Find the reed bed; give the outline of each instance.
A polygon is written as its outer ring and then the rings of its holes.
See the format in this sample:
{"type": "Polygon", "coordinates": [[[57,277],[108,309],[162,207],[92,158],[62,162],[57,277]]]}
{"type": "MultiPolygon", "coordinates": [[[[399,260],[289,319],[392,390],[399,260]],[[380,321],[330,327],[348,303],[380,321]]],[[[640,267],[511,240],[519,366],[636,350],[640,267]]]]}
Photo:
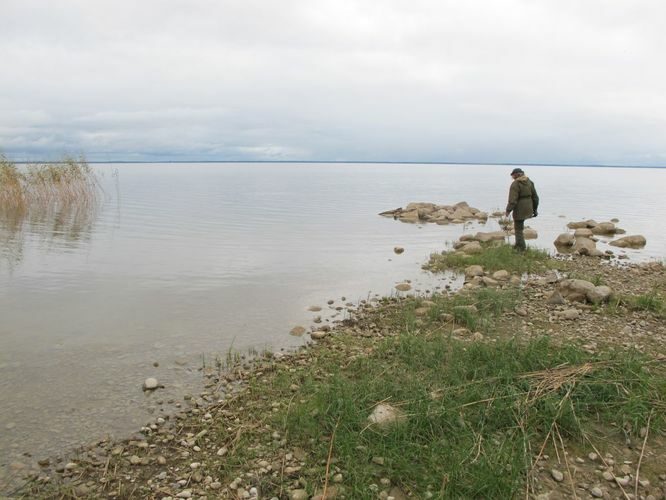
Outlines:
{"type": "Polygon", "coordinates": [[[65,157],[60,162],[31,164],[24,167],[19,167],[5,157],[0,155],[0,209],[4,212],[25,212],[34,207],[59,206],[75,205],[86,207],[95,207],[101,193],[101,187],[95,174],[83,157],[65,157]]]}

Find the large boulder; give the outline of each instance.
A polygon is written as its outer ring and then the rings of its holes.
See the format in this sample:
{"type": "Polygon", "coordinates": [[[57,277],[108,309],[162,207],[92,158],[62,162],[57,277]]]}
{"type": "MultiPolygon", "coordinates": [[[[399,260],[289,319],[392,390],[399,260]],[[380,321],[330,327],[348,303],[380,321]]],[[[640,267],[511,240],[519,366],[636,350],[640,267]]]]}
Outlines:
{"type": "Polygon", "coordinates": [[[616,230],[615,224],[611,222],[602,222],[591,228],[592,233],[598,235],[610,235],[615,234],[616,230]]]}
{"type": "Polygon", "coordinates": [[[629,236],[626,236],[610,242],[609,244],[615,246],[623,248],[641,248],[646,245],[646,238],[641,235],[633,235],[629,236]]]}
{"type": "Polygon", "coordinates": [[[575,242],[572,250],[576,251],[582,255],[593,255],[597,249],[596,244],[592,239],[581,237],[577,237],[579,238],[575,238],[575,242]]]}
{"type": "Polygon", "coordinates": [[[508,281],[511,277],[511,276],[508,271],[504,270],[498,270],[492,274],[492,278],[498,281],[508,281]]]}
{"type": "Polygon", "coordinates": [[[563,233],[558,236],[554,242],[555,247],[569,247],[573,246],[575,242],[575,236],[569,233],[563,233]]]}
{"type": "Polygon", "coordinates": [[[589,302],[596,304],[607,302],[612,297],[613,293],[612,289],[609,287],[604,285],[600,285],[595,287],[592,291],[588,292],[586,296],[589,302]]]}
{"type": "Polygon", "coordinates": [[[405,211],[418,210],[422,209],[428,212],[432,212],[437,209],[437,205],[433,203],[423,202],[412,202],[405,207],[405,211]]]}
{"type": "Polygon", "coordinates": [[[506,233],[502,231],[496,231],[492,232],[478,232],[474,235],[473,239],[481,242],[498,241],[502,241],[506,238],[506,233]]]}
{"type": "Polygon", "coordinates": [[[574,231],[574,237],[584,237],[589,238],[593,236],[593,233],[591,229],[587,228],[579,228],[574,231]]]}
{"type": "Polygon", "coordinates": [[[484,275],[484,271],[482,266],[478,265],[471,265],[466,268],[464,272],[465,272],[465,278],[468,279],[472,278],[476,276],[482,276],[484,275]]]}
{"type": "Polygon", "coordinates": [[[612,296],[613,292],[611,288],[604,285],[596,286],[589,281],[577,279],[566,279],[559,283],[557,290],[562,297],[570,301],[581,302],[590,302],[596,304],[608,301],[612,296]]]}
{"type": "Polygon", "coordinates": [[[559,283],[557,289],[560,293],[562,297],[570,301],[581,302],[587,302],[587,293],[594,291],[595,285],[589,281],[577,279],[566,279],[559,283]]]}
{"type": "Polygon", "coordinates": [[[596,226],[597,222],[593,220],[585,220],[587,221],[573,222],[568,222],[567,227],[571,229],[586,228],[592,228],[596,226]]]}
{"type": "Polygon", "coordinates": [[[473,241],[469,242],[465,242],[459,249],[461,251],[466,254],[477,254],[482,252],[483,250],[479,242],[477,241],[473,241]]]}
{"type": "Polygon", "coordinates": [[[454,220],[458,219],[459,220],[469,219],[474,217],[474,215],[468,208],[464,207],[458,207],[453,213],[451,217],[454,220]]]}

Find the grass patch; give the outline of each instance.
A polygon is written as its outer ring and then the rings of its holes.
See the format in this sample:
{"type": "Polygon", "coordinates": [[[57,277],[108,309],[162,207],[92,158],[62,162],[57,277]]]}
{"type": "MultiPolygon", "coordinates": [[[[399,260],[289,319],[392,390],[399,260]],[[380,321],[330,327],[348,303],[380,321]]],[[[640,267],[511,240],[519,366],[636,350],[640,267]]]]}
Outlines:
{"type": "MultiPolygon", "coordinates": [[[[380,477],[386,477],[417,498],[512,498],[525,489],[534,456],[545,442],[556,434],[570,440],[594,439],[594,430],[600,423],[616,425],[620,428],[641,429],[653,408],[652,427],[662,427],[665,408],[666,378],[663,369],[636,354],[593,358],[574,347],[554,347],[546,337],[523,345],[514,341],[472,344],[449,339],[445,334],[428,336],[405,334],[384,341],[368,356],[353,359],[340,368],[339,359],[319,358],[311,371],[324,376],[303,379],[299,399],[275,418],[274,426],[283,426],[292,446],[305,447],[325,463],[331,443],[335,466],[344,471],[346,492],[349,498],[376,498],[380,477]],[[384,432],[369,426],[367,417],[378,402],[387,402],[402,409],[408,420],[384,432]]],[[[312,493],[325,482],[323,468],[314,468],[306,484],[312,493]]],[[[289,380],[283,380],[276,388],[286,386],[289,380]]]]}
{"type": "Polygon", "coordinates": [[[528,248],[524,253],[515,252],[512,246],[508,245],[482,244],[483,252],[473,255],[467,255],[456,252],[446,252],[431,255],[430,260],[424,267],[432,271],[442,271],[450,269],[462,270],[471,265],[480,265],[487,271],[505,270],[514,273],[532,273],[546,270],[552,267],[551,259],[546,251],[528,248]]]}
{"type": "Polygon", "coordinates": [[[626,296],[621,299],[624,304],[631,310],[646,311],[651,312],[661,317],[666,316],[666,302],[659,292],[653,290],[644,294],[633,296],[626,296]]]}

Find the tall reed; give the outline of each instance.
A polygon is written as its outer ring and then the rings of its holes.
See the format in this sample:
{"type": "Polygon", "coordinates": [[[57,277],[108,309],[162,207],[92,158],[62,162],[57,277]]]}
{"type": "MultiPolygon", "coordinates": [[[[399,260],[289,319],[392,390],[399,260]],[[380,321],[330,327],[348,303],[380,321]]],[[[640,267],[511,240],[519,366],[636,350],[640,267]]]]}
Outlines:
{"type": "Polygon", "coordinates": [[[61,206],[75,204],[82,206],[93,206],[99,197],[101,190],[97,177],[83,157],[78,158],[66,157],[58,163],[43,163],[33,164],[20,168],[3,156],[0,156],[0,209],[4,211],[24,211],[36,206],[41,208],[52,205],[61,206]]]}

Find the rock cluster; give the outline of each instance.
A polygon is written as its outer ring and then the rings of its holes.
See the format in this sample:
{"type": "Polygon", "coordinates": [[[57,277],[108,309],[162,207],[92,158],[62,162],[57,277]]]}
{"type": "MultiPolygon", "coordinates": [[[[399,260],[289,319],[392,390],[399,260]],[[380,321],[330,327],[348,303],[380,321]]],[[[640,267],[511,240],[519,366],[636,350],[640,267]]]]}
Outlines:
{"type": "Polygon", "coordinates": [[[403,222],[417,223],[418,222],[430,222],[442,225],[452,223],[463,223],[470,220],[476,220],[484,222],[489,218],[488,214],[476,208],[469,206],[467,202],[462,201],[453,205],[441,205],[433,203],[421,202],[416,202],[410,203],[404,208],[401,207],[396,209],[383,212],[378,215],[388,217],[392,217],[403,222]]]}
{"type": "MultiPolygon", "coordinates": [[[[597,248],[596,243],[598,240],[597,236],[611,236],[619,234],[625,234],[625,230],[617,227],[614,222],[597,222],[591,219],[588,220],[568,223],[567,227],[574,230],[574,233],[562,233],[555,239],[554,244],[559,253],[573,253],[581,255],[610,258],[613,255],[611,251],[604,252],[597,248]]],[[[646,243],[645,238],[641,235],[634,235],[617,239],[609,242],[609,244],[615,246],[623,248],[642,248],[646,243]]]]}
{"type": "Polygon", "coordinates": [[[486,287],[495,288],[510,285],[515,286],[521,284],[521,277],[517,275],[512,275],[505,270],[499,270],[492,273],[485,272],[482,266],[478,265],[470,265],[465,270],[465,279],[464,288],[473,288],[486,287]]]}

